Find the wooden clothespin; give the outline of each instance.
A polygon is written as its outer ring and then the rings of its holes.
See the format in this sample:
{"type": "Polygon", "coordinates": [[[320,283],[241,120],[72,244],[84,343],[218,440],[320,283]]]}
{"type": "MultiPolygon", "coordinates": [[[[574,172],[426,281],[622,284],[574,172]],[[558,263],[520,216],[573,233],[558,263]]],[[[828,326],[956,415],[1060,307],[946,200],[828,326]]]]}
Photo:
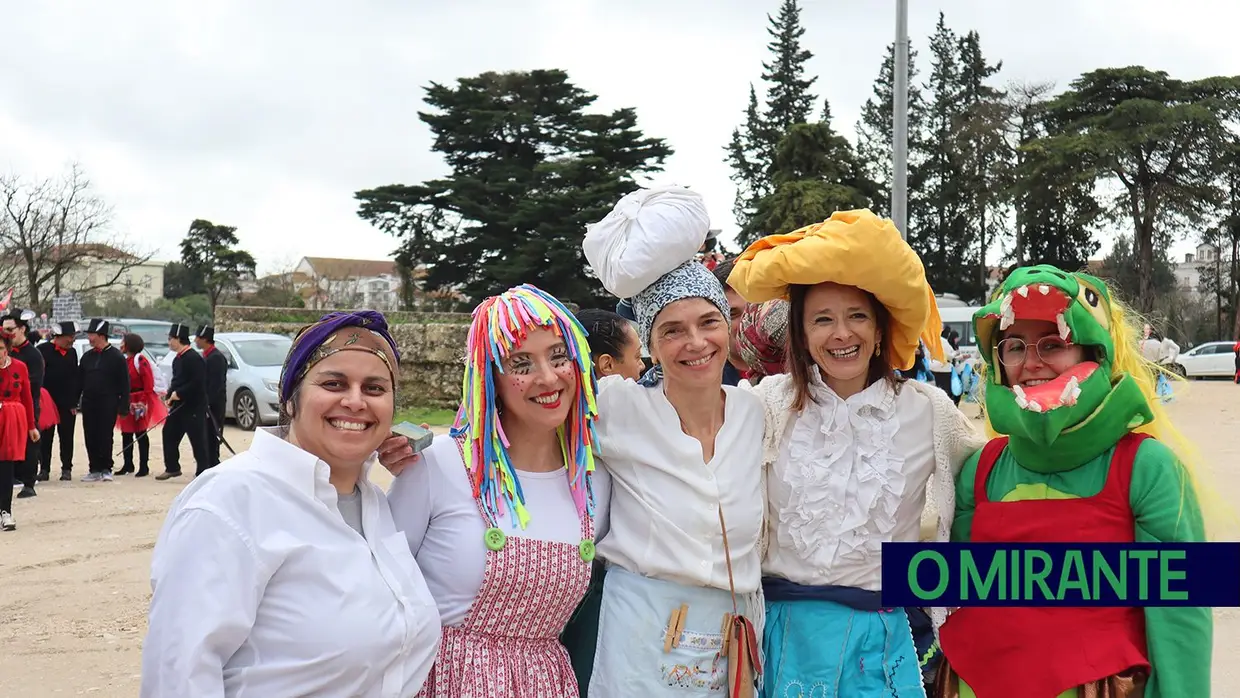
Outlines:
{"type": "Polygon", "coordinates": [[[668,653],[678,642],[679,629],[681,621],[681,615],[685,606],[673,608],[665,634],[664,652],[668,653]]]}

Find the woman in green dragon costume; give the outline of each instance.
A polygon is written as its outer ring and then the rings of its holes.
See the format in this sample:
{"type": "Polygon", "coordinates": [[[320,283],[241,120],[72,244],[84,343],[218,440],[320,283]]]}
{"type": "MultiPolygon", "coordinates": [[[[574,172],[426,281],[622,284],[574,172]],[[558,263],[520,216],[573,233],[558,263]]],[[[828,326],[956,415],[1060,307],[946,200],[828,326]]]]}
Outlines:
{"type": "MultiPolygon", "coordinates": [[[[1141,358],[1127,314],[1099,278],[1042,265],[1016,269],[974,318],[976,336],[986,364],[985,403],[991,429],[1000,436],[967,461],[958,478],[952,540],[964,542],[1196,542],[1206,538],[1199,493],[1182,437],[1169,421],[1154,390],[1154,367],[1141,358]]],[[[940,630],[940,643],[945,659],[937,684],[940,698],[1207,698],[1210,694],[1213,621],[1210,608],[968,608],[957,609],[940,630]]]]}

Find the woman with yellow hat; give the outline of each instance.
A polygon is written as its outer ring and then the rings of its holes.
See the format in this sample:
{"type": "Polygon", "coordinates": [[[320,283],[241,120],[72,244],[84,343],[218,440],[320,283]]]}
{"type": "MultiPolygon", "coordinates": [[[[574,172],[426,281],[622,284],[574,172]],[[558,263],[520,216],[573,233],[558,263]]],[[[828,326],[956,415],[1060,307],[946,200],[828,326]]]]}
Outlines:
{"type": "MultiPolygon", "coordinates": [[[[755,389],[765,406],[764,466],[766,522],[760,547],[766,608],[763,644],[765,695],[843,695],[860,698],[921,695],[932,674],[928,662],[935,653],[929,619],[921,609],[883,608],[879,602],[882,543],[919,540],[922,518],[937,518],[934,538],[949,540],[954,506],[954,475],[982,442],[947,394],[932,385],[900,378],[895,371],[912,369],[920,340],[934,356],[942,357],[938,311],[921,262],[890,222],[864,210],[838,212],[824,223],[757,241],[740,256],[727,282],[752,304],[783,297],[790,301],[786,374],[767,377],[755,389]],[[912,626],[925,627],[923,646],[916,647],[912,626]]],[[[946,609],[932,609],[934,629],[942,622],[946,609]]]]}

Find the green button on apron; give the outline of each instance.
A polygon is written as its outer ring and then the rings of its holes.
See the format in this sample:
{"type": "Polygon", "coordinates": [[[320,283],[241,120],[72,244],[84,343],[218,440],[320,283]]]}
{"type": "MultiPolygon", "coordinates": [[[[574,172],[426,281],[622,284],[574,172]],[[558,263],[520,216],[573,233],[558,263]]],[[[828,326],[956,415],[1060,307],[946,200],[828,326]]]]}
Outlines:
{"type": "Polygon", "coordinates": [[[493,527],[486,530],[484,537],[484,541],[487,548],[493,551],[499,551],[504,547],[506,540],[506,535],[499,527],[493,527]]]}

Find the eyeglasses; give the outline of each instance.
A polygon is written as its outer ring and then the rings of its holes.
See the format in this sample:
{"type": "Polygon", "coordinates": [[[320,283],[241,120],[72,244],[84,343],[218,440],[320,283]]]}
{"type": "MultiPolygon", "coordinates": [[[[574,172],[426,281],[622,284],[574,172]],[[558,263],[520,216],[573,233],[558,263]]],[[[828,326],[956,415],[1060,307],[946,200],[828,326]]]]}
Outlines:
{"type": "MultiPolygon", "coordinates": [[[[1053,336],[1047,336],[1040,339],[1033,345],[1038,357],[1041,361],[1049,363],[1061,360],[1072,345],[1059,337],[1053,336]]],[[[1020,338],[1007,338],[998,343],[999,361],[1006,366],[1013,366],[1021,364],[1026,360],[1029,344],[1020,338]]]]}

